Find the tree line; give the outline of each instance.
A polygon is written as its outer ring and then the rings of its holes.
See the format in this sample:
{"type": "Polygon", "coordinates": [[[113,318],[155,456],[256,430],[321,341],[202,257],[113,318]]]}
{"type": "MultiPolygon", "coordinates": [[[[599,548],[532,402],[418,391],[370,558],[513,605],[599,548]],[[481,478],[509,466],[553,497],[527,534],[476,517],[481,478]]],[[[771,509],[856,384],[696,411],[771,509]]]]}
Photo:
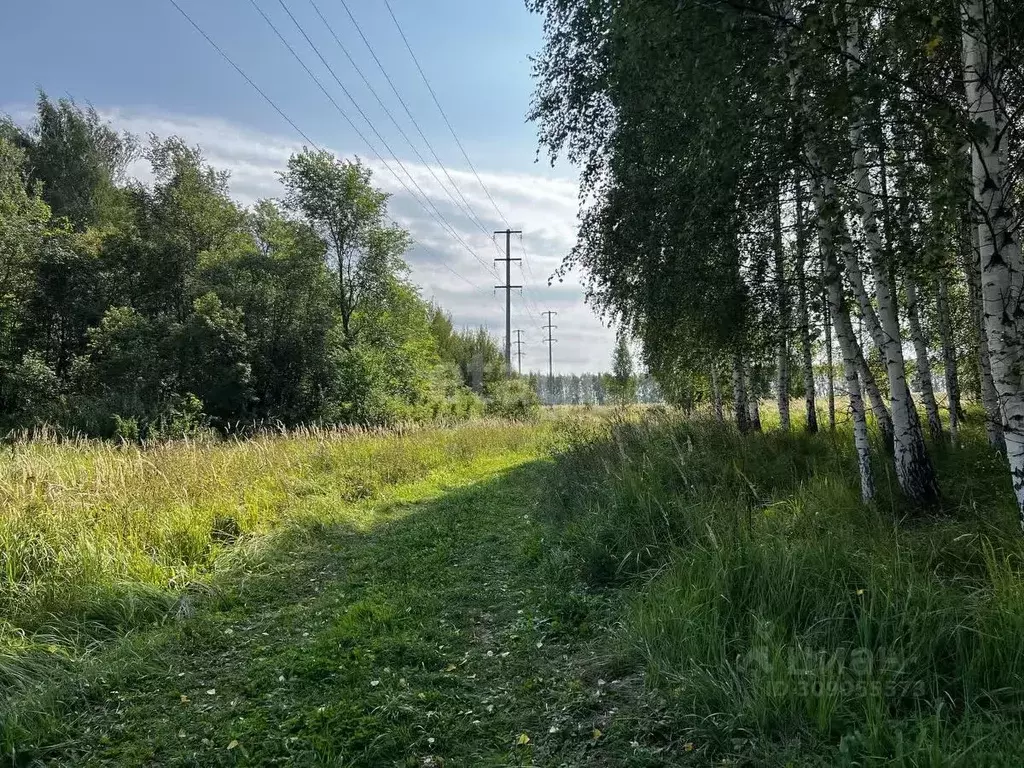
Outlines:
{"type": "Polygon", "coordinates": [[[657,381],[646,371],[636,372],[626,333],[620,328],[613,351],[610,373],[559,374],[549,376],[538,373],[530,373],[530,382],[540,401],[547,405],[588,405],[592,406],[663,403],[664,399],[657,381]]]}
{"type": "Polygon", "coordinates": [[[869,415],[882,432],[884,451],[905,496],[919,507],[935,506],[941,496],[931,456],[936,445],[959,439],[963,397],[974,397],[984,408],[988,441],[1005,456],[1024,522],[1024,265],[1020,245],[1021,106],[1024,99],[1024,6],[1010,0],[899,0],[881,5],[860,0],[527,0],[544,17],[545,45],[535,62],[536,93],[531,116],[552,159],[564,154],[582,167],[580,235],[565,264],[586,270],[591,300],[624,323],[641,342],[646,363],[670,400],[705,400],[719,415],[730,400],[739,430],[755,427],[757,401],[777,396],[782,429],[791,430],[790,396],[803,397],[805,429],[818,430],[816,375],[825,364],[832,426],[837,370],[852,423],[864,500],[874,496],[869,415]]]}
{"type": "Polygon", "coordinates": [[[8,118],[0,122],[0,431],[47,425],[85,434],[140,439],[183,434],[208,425],[225,429],[264,423],[294,424],[317,421],[368,424],[471,415],[484,409],[482,395],[503,381],[502,352],[485,330],[457,330],[445,310],[425,301],[411,282],[403,257],[411,244],[409,234],[389,220],[386,194],[373,187],[371,171],[358,160],[339,160],[327,152],[306,149],[292,156],[280,175],[282,197],[243,208],[230,197],[228,173],[209,166],[200,149],[176,137],[139,139],[116,131],[92,109],[40,95],[34,124],[24,128],[8,118]],[[129,174],[136,161],[147,162],[152,180],[145,185],[129,174]]]}

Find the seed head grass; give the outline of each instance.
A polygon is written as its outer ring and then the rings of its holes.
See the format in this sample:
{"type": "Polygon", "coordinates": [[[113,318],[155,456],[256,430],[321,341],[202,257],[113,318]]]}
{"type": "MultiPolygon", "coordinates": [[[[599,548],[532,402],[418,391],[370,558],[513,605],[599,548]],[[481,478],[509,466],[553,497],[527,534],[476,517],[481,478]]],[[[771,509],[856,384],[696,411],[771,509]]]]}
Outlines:
{"type": "Polygon", "coordinates": [[[0,645],[0,689],[19,689],[37,677],[41,669],[87,653],[94,643],[158,621],[188,607],[190,594],[205,589],[216,570],[247,552],[276,530],[306,522],[342,522],[357,530],[371,523],[353,502],[386,494],[389,488],[483,454],[521,450],[543,438],[545,426],[481,422],[448,428],[375,430],[310,428],[284,434],[266,434],[242,440],[179,441],[147,446],[118,446],[100,441],[36,439],[13,443],[0,456],[0,645]]]}

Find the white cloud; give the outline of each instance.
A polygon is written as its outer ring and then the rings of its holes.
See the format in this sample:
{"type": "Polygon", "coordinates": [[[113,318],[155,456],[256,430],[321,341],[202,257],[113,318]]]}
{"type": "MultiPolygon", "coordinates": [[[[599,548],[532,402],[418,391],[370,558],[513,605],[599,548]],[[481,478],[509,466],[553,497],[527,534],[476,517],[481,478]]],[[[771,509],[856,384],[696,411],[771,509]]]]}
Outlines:
{"type": "MultiPolygon", "coordinates": [[[[341,157],[359,154],[374,171],[374,183],[392,194],[389,211],[394,219],[411,232],[416,242],[408,257],[413,279],[426,298],[434,298],[450,311],[457,326],[486,325],[495,336],[504,337],[504,292],[492,289],[504,279],[503,271],[495,277],[493,259],[504,250],[504,237],[492,238],[490,233],[506,226],[473,173],[451,165],[447,169],[476,216],[466,216],[462,199],[450,186],[442,169],[400,159],[384,158],[391,171],[378,160],[344,147],[330,148],[341,157]],[[430,202],[424,206],[417,202],[421,190],[430,202]],[[445,219],[456,234],[438,222],[445,219]]],[[[547,353],[540,311],[556,310],[555,371],[572,373],[608,369],[614,337],[585,303],[578,276],[571,276],[549,288],[547,282],[575,241],[578,187],[574,181],[520,173],[494,173],[483,171],[479,175],[512,228],[525,230],[522,240],[528,261],[525,268],[512,266],[512,283],[527,286],[523,296],[513,293],[513,328],[522,328],[524,341],[523,369],[547,369],[547,353]]],[[[244,205],[282,194],[277,173],[284,168],[291,153],[301,149],[301,142],[256,132],[219,119],[113,109],[102,111],[115,127],[139,135],[178,136],[201,147],[212,166],[231,171],[232,195],[244,205]]],[[[514,238],[512,257],[523,257],[523,246],[514,238]]],[[[144,179],[149,172],[142,162],[133,171],[144,179]]]]}

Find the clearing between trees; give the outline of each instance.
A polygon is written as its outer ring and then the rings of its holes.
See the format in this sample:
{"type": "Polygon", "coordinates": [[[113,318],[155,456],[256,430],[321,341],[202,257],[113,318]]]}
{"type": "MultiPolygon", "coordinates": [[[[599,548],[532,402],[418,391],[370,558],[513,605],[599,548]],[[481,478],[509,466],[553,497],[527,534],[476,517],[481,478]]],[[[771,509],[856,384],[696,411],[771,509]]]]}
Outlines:
{"type": "Polygon", "coordinates": [[[396,432],[308,432],[236,442],[174,443],[146,448],[31,443],[15,445],[0,464],[6,515],[0,526],[3,553],[0,737],[11,765],[626,765],[1016,765],[1024,731],[1020,716],[1024,600],[1013,496],[1001,481],[1004,465],[985,440],[982,415],[970,412],[961,448],[936,453],[944,488],[958,488],[940,517],[903,526],[897,481],[878,463],[880,503],[861,504],[855,451],[845,432],[812,435],[771,431],[744,437],[729,425],[653,412],[610,418],[578,410],[530,424],[484,423],[396,432]]]}

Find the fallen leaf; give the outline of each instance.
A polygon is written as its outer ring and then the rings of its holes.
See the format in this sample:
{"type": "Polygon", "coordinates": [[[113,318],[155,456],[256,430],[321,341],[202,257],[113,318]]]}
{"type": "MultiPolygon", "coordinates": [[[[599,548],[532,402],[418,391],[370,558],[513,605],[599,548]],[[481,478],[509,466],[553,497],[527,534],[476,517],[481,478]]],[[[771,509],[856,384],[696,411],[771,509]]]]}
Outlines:
{"type": "Polygon", "coordinates": [[[596,741],[597,740],[601,738],[602,734],[600,730],[595,728],[592,733],[592,739],[596,741]]]}
{"type": "Polygon", "coordinates": [[[232,750],[238,747],[239,745],[238,741],[236,740],[232,740],[227,746],[227,750],[232,750]]]}
{"type": "Polygon", "coordinates": [[[517,745],[525,745],[530,743],[530,737],[525,733],[521,733],[517,739],[517,745]]]}

